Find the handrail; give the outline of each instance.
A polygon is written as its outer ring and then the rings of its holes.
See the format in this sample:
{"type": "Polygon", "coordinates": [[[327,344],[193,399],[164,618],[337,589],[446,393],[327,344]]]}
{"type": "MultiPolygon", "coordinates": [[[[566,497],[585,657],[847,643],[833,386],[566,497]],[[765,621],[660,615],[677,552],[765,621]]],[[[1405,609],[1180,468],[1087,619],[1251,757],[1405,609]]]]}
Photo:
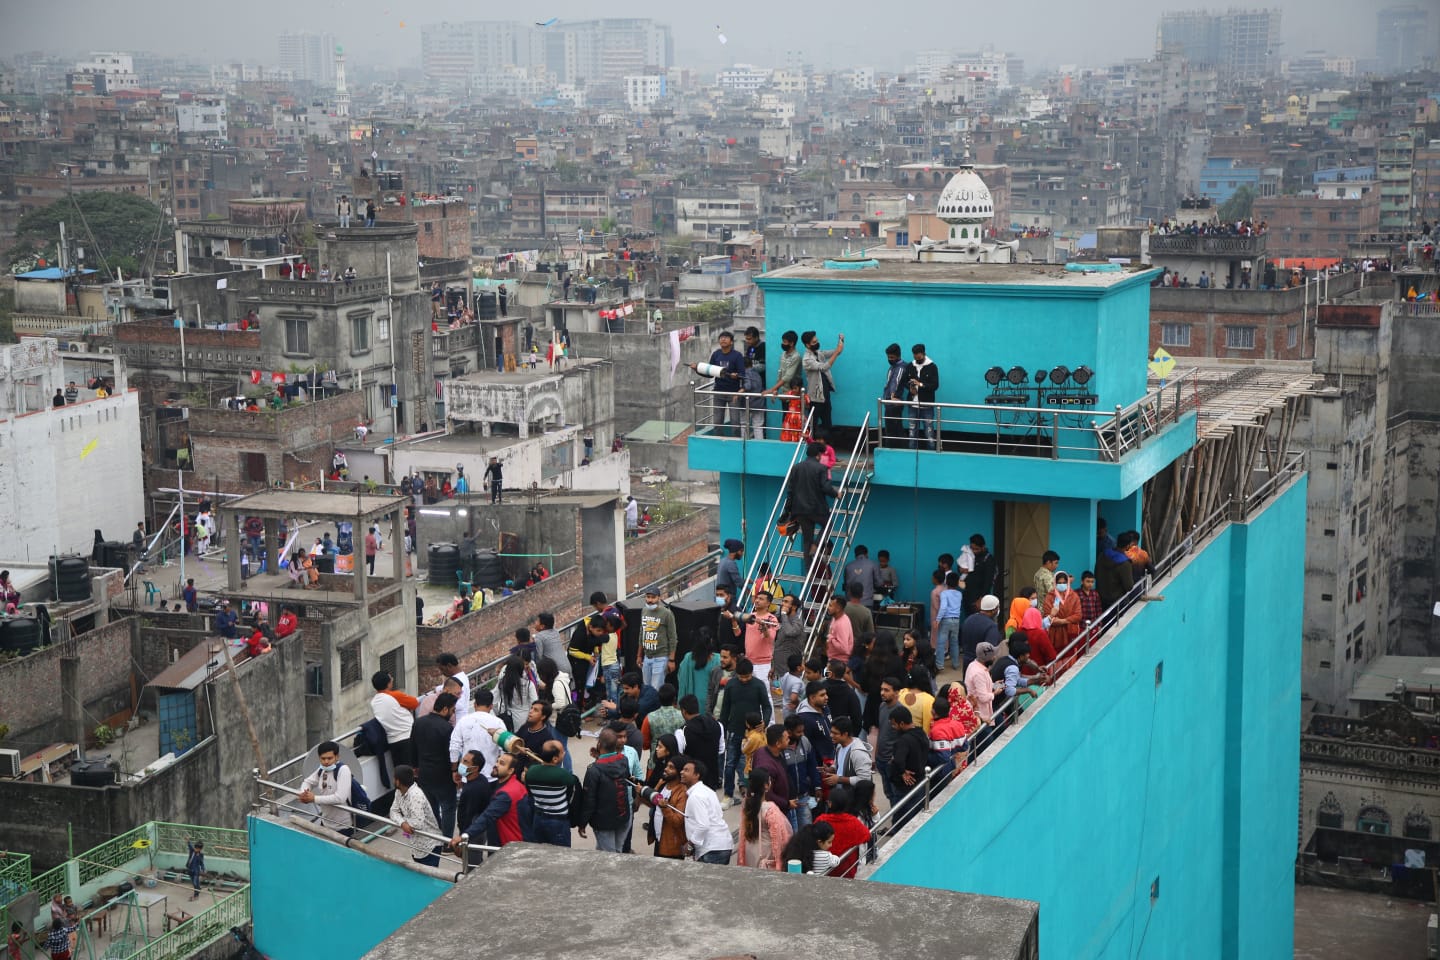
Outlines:
{"type": "MultiPolygon", "coordinates": [[[[824,527],[819,531],[815,544],[815,552],[807,569],[807,573],[799,592],[797,609],[804,615],[807,599],[812,590],[822,562],[828,567],[831,562],[828,547],[834,532],[837,516],[848,516],[852,515],[841,511],[856,509],[843,507],[843,503],[852,502],[857,506],[865,497],[869,482],[869,466],[859,487],[852,488],[851,479],[857,467],[868,452],[870,417],[868,413],[861,425],[843,473],[835,506],[829,513],[824,527]]],[[[820,628],[825,619],[823,613],[817,612],[814,622],[808,625],[810,632],[802,655],[807,660],[811,657],[820,628]]]]}
{"type": "Polygon", "coordinates": [[[786,539],[778,535],[776,528],[782,505],[788,501],[790,480],[795,466],[805,459],[802,455],[807,447],[815,410],[811,407],[807,412],[802,428],[800,439],[795,442],[791,458],[781,482],[778,494],[759,543],[751,553],[751,559],[742,588],[743,597],[734,598],[740,612],[748,612],[753,605],[753,590],[746,588],[755,583],[761,564],[768,564],[772,576],[780,572],[783,565],[783,556],[786,539]]]}
{"type": "MultiPolygon", "coordinates": [[[[346,804],[328,804],[329,809],[345,811],[355,816],[373,820],[387,828],[396,826],[394,820],[367,810],[362,810],[346,804]]],[[[313,812],[302,807],[295,807],[284,801],[272,799],[261,801],[273,808],[282,807],[309,816],[314,820],[323,820],[324,812],[318,809],[313,812]]],[[[283,791],[297,797],[304,790],[261,778],[257,771],[254,779],[258,786],[283,791]]],[[[435,841],[447,849],[452,845],[453,838],[417,828],[416,834],[435,841]]],[[[460,839],[469,851],[498,852],[498,847],[469,843],[468,834],[461,832],[460,839]]],[[[382,838],[380,828],[366,833],[368,838],[382,838]]],[[[455,858],[462,861],[462,867],[468,872],[468,858],[455,858]]],[[[403,843],[390,837],[382,837],[392,842],[403,843]]]]}
{"type": "Polygon", "coordinates": [[[785,429],[783,421],[783,404],[786,395],[772,394],[767,390],[755,391],[728,391],[716,390],[714,380],[695,386],[692,423],[694,435],[714,436],[720,439],[780,439],[785,429]],[[737,424],[718,423],[714,418],[717,405],[715,400],[724,397],[727,408],[732,400],[744,400],[745,404],[736,404],[744,412],[742,421],[737,424]],[[763,410],[768,420],[760,427],[761,437],[751,438],[746,435],[752,430],[749,415],[763,410]],[[782,414],[780,426],[772,426],[768,423],[769,414],[774,412],[770,404],[777,399],[782,402],[782,414]],[[721,428],[729,428],[736,431],[734,436],[726,436],[716,432],[721,428]]]}
{"type": "MultiPolygon", "coordinates": [[[[719,552],[712,551],[701,558],[684,565],[628,594],[623,599],[629,599],[645,595],[645,591],[654,587],[663,587],[685,577],[696,569],[707,566],[717,559],[719,552]]],[[[472,691],[480,686],[498,682],[499,674],[509,654],[505,653],[467,672],[472,691]]],[[[285,770],[307,760],[311,754],[308,750],[300,755],[292,758],[267,771],[267,776],[273,777],[285,770]]],[[[557,629],[568,650],[569,635],[591,614],[586,614],[557,629]]],[[[352,739],[361,732],[358,726],[350,731],[328,738],[340,743],[352,739]]]]}

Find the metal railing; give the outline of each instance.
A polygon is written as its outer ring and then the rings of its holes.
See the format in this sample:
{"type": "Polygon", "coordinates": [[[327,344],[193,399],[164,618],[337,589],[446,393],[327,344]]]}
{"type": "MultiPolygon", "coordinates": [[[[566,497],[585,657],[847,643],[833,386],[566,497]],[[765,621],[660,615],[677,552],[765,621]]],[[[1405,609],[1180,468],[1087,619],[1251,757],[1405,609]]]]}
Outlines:
{"type": "MultiPolygon", "coordinates": [[[[273,798],[260,800],[259,806],[269,807],[273,815],[278,816],[281,809],[325,826],[322,819],[327,812],[342,811],[350,814],[355,824],[354,833],[347,841],[369,845],[378,840],[394,844],[403,849],[407,858],[413,848],[407,838],[398,840],[388,834],[400,827],[393,819],[345,804],[327,804],[325,811],[311,804],[301,802],[293,803],[273,798]],[[368,830],[358,825],[367,821],[376,825],[368,830]]],[[[435,842],[442,849],[437,851],[442,863],[453,861],[459,874],[466,874],[471,870],[470,856],[460,857],[450,852],[453,839],[430,831],[416,829],[415,834],[435,842]]],[[[295,787],[261,778],[255,770],[255,783],[261,788],[283,791],[297,798],[303,791],[295,787]]],[[[498,853],[499,847],[470,843],[468,833],[459,832],[460,843],[471,853],[498,853]]]]}
{"type": "Polygon", "coordinates": [[[838,577],[834,564],[842,569],[849,552],[850,544],[867,500],[872,470],[869,451],[871,419],[868,413],[861,425],[838,486],[839,495],[815,541],[815,551],[807,567],[805,578],[797,594],[798,608],[806,619],[809,632],[803,652],[804,659],[809,660],[826,621],[824,602],[812,597],[822,569],[827,571],[832,594],[843,589],[843,577],[838,577]]]}
{"type": "Polygon", "coordinates": [[[245,886],[197,914],[181,922],[159,937],[127,956],[124,960],[179,960],[193,956],[206,944],[219,937],[228,935],[232,927],[244,926],[251,920],[250,886],[247,882],[245,886]]]}
{"type": "Polygon", "coordinates": [[[738,439],[796,441],[806,434],[809,422],[808,413],[804,415],[804,427],[785,427],[786,403],[799,399],[804,410],[809,406],[802,395],[772,395],[765,392],[725,391],[716,389],[713,381],[697,386],[694,392],[693,428],[696,435],[711,436],[738,439]],[[776,413],[780,414],[779,423],[771,423],[776,413]]]}
{"type": "MultiPolygon", "coordinates": [[[[790,480],[796,465],[803,461],[813,417],[813,409],[808,411],[799,437],[795,440],[792,455],[780,485],[780,491],[773,506],[760,540],[753,548],[747,545],[751,558],[744,584],[754,584],[762,569],[772,576],[781,572],[785,565],[785,554],[791,539],[781,535],[776,528],[788,500],[790,480]]],[[[744,590],[742,597],[735,598],[737,607],[742,612],[749,612],[753,607],[753,590],[744,590]]]]}
{"type": "MultiPolygon", "coordinates": [[[[700,571],[713,575],[713,567],[720,555],[717,550],[633,591],[623,599],[642,598],[647,590],[658,589],[662,597],[670,595],[678,584],[689,584],[700,571]]],[[[509,653],[497,657],[468,672],[471,690],[494,686],[498,682],[509,653]]],[[[292,769],[306,762],[310,757],[310,751],[306,752],[266,771],[266,778],[279,780],[292,769]]],[[[569,637],[590,614],[587,613],[557,629],[568,648],[569,637]]],[[[358,726],[349,731],[329,738],[338,743],[352,741],[361,732],[358,726]]],[[[288,775],[287,782],[292,784],[307,775],[303,772],[288,775]]],[[[593,709],[583,714],[588,717],[593,709]]]]}
{"type": "MultiPolygon", "coordinates": [[[[912,447],[947,452],[1048,457],[1054,459],[1117,461],[1177,421],[1198,402],[1193,370],[1186,370],[1126,407],[1118,407],[1108,416],[1091,409],[1020,406],[1004,403],[988,404],[924,403],[907,400],[877,399],[882,448],[912,447]]],[[[1037,388],[1027,387],[1005,396],[1024,397],[1037,388]]]]}
{"type": "MultiPolygon", "coordinates": [[[[1080,664],[1104,634],[1113,627],[1171,573],[1180,562],[1227,523],[1245,520],[1254,509],[1302,471],[1303,455],[1298,453],[1239,506],[1234,498],[1228,498],[1206,517],[1195,525],[1181,542],[1159,561],[1118,600],[1103,610],[1097,619],[1087,622],[1082,631],[1059,650],[1055,659],[1038,675],[1029,679],[1050,687],[1080,664]]],[[[1018,725],[1032,697],[1023,697],[1018,690],[970,738],[972,744],[967,762],[951,767],[928,768],[924,779],[877,818],[871,829],[873,846],[877,850],[904,826],[895,819],[902,813],[909,819],[923,810],[969,766],[969,760],[994,747],[997,737],[1018,725]],[[918,808],[912,811],[906,809],[907,803],[918,808]]],[[[831,872],[835,875],[843,872],[844,863],[831,872]]]]}

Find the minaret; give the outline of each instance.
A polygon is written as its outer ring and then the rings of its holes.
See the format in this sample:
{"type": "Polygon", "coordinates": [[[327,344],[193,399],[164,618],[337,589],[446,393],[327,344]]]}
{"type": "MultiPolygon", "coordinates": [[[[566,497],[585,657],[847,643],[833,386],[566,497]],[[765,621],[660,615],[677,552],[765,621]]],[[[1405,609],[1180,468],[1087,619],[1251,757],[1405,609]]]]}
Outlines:
{"type": "Polygon", "coordinates": [[[343,52],[343,47],[337,44],[335,51],[336,94],[335,99],[336,116],[342,118],[348,118],[349,114],[350,100],[346,87],[345,66],[345,60],[343,52]]]}

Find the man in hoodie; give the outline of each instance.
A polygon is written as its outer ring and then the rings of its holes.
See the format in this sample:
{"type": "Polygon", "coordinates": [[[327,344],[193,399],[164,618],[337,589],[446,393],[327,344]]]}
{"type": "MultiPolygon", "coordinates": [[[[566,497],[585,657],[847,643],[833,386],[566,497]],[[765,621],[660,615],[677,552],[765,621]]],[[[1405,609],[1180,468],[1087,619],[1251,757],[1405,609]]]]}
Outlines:
{"type": "Polygon", "coordinates": [[[790,813],[792,827],[797,830],[813,822],[814,795],[821,787],[821,779],[815,751],[805,731],[805,723],[799,716],[793,715],[785,719],[788,746],[783,754],[790,788],[790,795],[797,800],[796,806],[790,813]]]}
{"type": "Polygon", "coordinates": [[[907,374],[910,365],[902,360],[901,347],[897,342],[886,347],[887,376],[882,395],[883,400],[896,402],[883,404],[882,446],[897,447],[902,446],[901,439],[906,434],[904,417],[906,405],[901,402],[908,398],[907,374]]]}
{"type": "Polygon", "coordinates": [[[628,784],[630,769],[629,761],[620,750],[618,735],[610,728],[602,728],[592,751],[594,759],[585,774],[579,836],[585,839],[587,827],[594,830],[597,850],[620,853],[631,822],[630,790],[628,784]]]}
{"type": "Polygon", "coordinates": [[[828,708],[828,690],[824,681],[816,680],[809,683],[806,688],[806,698],[797,711],[796,715],[804,725],[806,735],[816,752],[817,759],[821,766],[833,763],[835,754],[831,728],[831,720],[828,708]]]}
{"type": "Polygon", "coordinates": [[[727,801],[735,803],[734,790],[736,772],[743,760],[741,747],[746,731],[745,715],[752,712],[766,718],[771,712],[768,684],[755,677],[754,666],[748,658],[741,657],[736,664],[735,677],[726,684],[722,693],[720,721],[726,732],[726,752],[723,776],[724,795],[727,801]]]}
{"type": "Polygon", "coordinates": [[[923,441],[927,449],[935,450],[938,431],[938,410],[934,406],[939,385],[938,366],[926,355],[924,343],[917,343],[912,346],[912,362],[906,372],[907,387],[913,403],[910,432],[910,449],[918,449],[923,441]]]}

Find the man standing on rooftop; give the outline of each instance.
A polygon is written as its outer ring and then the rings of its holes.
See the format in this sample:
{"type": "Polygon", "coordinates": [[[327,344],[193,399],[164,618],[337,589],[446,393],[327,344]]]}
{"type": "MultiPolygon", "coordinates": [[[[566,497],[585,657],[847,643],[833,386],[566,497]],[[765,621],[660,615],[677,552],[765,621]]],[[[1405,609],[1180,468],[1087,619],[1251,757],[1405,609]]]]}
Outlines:
{"type": "MultiPolygon", "coordinates": [[[[712,412],[712,421],[719,436],[730,436],[728,425],[744,423],[743,401],[733,395],[741,390],[745,376],[744,354],[733,349],[734,341],[733,334],[727,330],[718,334],[718,347],[709,358],[709,367],[714,371],[703,374],[713,377],[712,412]],[[731,408],[735,411],[732,420],[731,408]]],[[[690,368],[700,374],[699,364],[691,362],[690,368]]]]}
{"type": "Polygon", "coordinates": [[[907,367],[906,374],[908,391],[913,402],[910,433],[912,449],[919,449],[922,443],[930,450],[936,449],[938,433],[938,412],[934,405],[939,385],[938,367],[926,354],[924,343],[917,343],[912,346],[912,363],[907,367]]]}
{"type": "Polygon", "coordinates": [[[828,436],[832,429],[831,395],[836,388],[830,372],[834,363],[843,352],[845,344],[843,332],[837,336],[837,347],[831,351],[822,351],[816,332],[812,330],[801,333],[801,341],[806,348],[801,361],[806,378],[806,389],[813,410],[812,433],[828,436]]]}

